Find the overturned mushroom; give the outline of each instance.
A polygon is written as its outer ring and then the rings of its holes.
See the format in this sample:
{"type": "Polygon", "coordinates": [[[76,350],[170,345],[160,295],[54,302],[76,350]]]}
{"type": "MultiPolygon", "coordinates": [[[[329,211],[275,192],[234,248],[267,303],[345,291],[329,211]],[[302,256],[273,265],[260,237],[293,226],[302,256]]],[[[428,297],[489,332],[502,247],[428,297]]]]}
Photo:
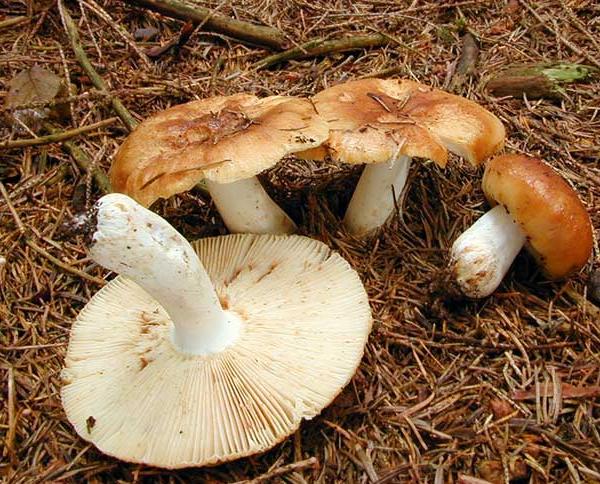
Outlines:
{"type": "Polygon", "coordinates": [[[95,261],[121,274],[91,299],[73,325],[63,373],[62,400],[67,416],[79,435],[103,451],[122,460],[169,468],[210,465],[265,451],[296,430],[303,419],[311,419],[327,406],[349,381],[361,360],[372,321],[367,295],[357,274],[342,257],[330,250],[325,244],[305,237],[241,234],[204,239],[192,246],[163,219],[120,193],[104,196],[97,205],[97,222],[90,253],[95,261]]]}
{"type": "Polygon", "coordinates": [[[452,246],[450,268],[461,290],[466,296],[477,298],[488,296],[497,288],[523,245],[532,253],[546,275],[551,279],[559,279],[581,269],[590,256],[593,245],[592,226],[588,213],[574,190],[552,169],[539,159],[521,155],[502,155],[487,162],[483,182],[483,189],[488,200],[494,207],[480,218],[469,229],[459,236],[452,246]]]}
{"type": "Polygon", "coordinates": [[[345,215],[344,222],[350,232],[358,235],[368,233],[385,223],[394,209],[396,199],[402,194],[412,157],[431,159],[443,168],[446,164],[449,150],[476,165],[502,147],[505,133],[502,123],[492,114],[474,102],[412,81],[369,79],[340,84],[318,93],[313,99],[316,110],[329,123],[330,135],[324,146],[298,154],[304,158],[322,159],[328,154],[336,161],[353,164],[367,164],[355,190],[345,215]]]}
{"type": "Polygon", "coordinates": [[[182,104],[158,113],[143,122],[127,139],[119,150],[111,168],[111,181],[115,190],[130,196],[146,207],[159,198],[166,198],[191,188],[204,178],[210,193],[227,227],[233,232],[272,233],[290,233],[295,231],[295,224],[268,195],[255,175],[273,166],[286,155],[319,145],[328,135],[328,125],[315,113],[311,104],[306,100],[291,97],[275,96],[259,99],[252,95],[239,94],[225,97],[218,97],[182,104]]]}

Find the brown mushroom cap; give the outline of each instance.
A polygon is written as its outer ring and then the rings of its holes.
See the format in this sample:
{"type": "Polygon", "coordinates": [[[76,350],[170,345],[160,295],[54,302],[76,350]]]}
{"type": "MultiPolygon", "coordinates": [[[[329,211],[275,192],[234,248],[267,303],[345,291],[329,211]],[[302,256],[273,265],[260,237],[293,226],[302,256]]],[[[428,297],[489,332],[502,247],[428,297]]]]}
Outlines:
{"type": "Polygon", "coordinates": [[[565,180],[541,160],[529,156],[511,154],[497,157],[487,162],[483,180],[483,189],[490,203],[503,205],[527,235],[527,246],[545,272],[552,279],[558,279],[578,270],[583,266],[591,255],[593,244],[592,226],[588,213],[576,193],[565,180]]]}
{"type": "MultiPolygon", "coordinates": [[[[331,132],[325,145],[329,154],[336,160],[347,163],[377,163],[389,161],[402,154],[407,156],[431,159],[441,166],[445,166],[447,159],[447,150],[464,157],[476,165],[502,147],[505,134],[503,125],[495,116],[473,101],[406,80],[365,79],[343,83],[321,91],[313,99],[316,110],[329,124],[331,132]]],[[[322,150],[311,150],[298,155],[304,158],[322,159],[326,152],[322,150]]]]}
{"type": "Polygon", "coordinates": [[[111,167],[110,178],[114,189],[130,196],[146,207],[158,198],[166,198],[191,188],[199,181],[205,178],[218,183],[228,183],[251,177],[275,165],[285,155],[320,145],[328,136],[328,126],[315,112],[310,102],[299,98],[275,96],[260,99],[252,95],[239,94],[230,96],[210,98],[179,105],[160,112],[141,123],[120,148],[111,167]]]}

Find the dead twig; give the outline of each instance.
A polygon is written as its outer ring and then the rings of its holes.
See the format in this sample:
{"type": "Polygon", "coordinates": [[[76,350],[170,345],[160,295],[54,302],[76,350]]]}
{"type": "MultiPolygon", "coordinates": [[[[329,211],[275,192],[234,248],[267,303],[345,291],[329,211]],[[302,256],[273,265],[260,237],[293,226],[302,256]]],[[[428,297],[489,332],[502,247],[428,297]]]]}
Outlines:
{"type": "Polygon", "coordinates": [[[333,40],[315,39],[283,52],[269,56],[255,63],[252,67],[257,70],[269,67],[282,62],[297,59],[301,59],[339,52],[374,47],[382,46],[392,42],[389,37],[381,34],[369,34],[333,40]]]}
{"type": "Polygon", "coordinates": [[[63,141],[100,128],[111,125],[117,121],[117,116],[88,125],[73,129],[60,132],[56,132],[49,135],[33,138],[8,141],[0,143],[0,149],[10,149],[21,148],[31,146],[49,144],[63,141]]]}
{"type": "Polygon", "coordinates": [[[26,16],[16,16],[14,17],[9,17],[1,21],[0,22],[0,30],[10,28],[30,21],[30,18],[26,16]]]}
{"type": "MultiPolygon", "coordinates": [[[[86,72],[90,79],[97,89],[104,92],[108,92],[108,87],[100,75],[96,72],[83,48],[76,25],[61,0],[59,0],[58,4],[64,27],[71,42],[72,48],[79,63],[86,72]]],[[[111,103],[115,111],[129,130],[132,131],[137,126],[137,122],[118,98],[111,96],[111,103]]]]}
{"type": "MultiPolygon", "coordinates": [[[[87,172],[91,170],[91,174],[99,190],[104,194],[112,192],[112,187],[109,178],[103,170],[97,166],[92,167],[92,161],[86,153],[75,144],[67,141],[62,144],[62,148],[70,154],[81,169],[87,172]]],[[[44,128],[52,133],[59,131],[56,127],[49,123],[45,123],[44,128]]]]}
{"type": "Polygon", "coordinates": [[[209,30],[227,35],[235,39],[276,49],[285,49],[286,41],[282,33],[274,28],[241,21],[219,14],[215,14],[209,9],[198,6],[190,6],[175,0],[133,0],[131,3],[179,20],[189,20],[196,24],[205,22],[205,27],[209,30]]]}

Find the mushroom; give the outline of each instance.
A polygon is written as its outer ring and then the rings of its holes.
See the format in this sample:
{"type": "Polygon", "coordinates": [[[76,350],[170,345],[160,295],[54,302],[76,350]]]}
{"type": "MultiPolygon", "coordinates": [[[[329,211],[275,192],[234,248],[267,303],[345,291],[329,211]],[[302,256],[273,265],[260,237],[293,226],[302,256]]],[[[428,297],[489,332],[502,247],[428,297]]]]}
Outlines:
{"type": "Polygon", "coordinates": [[[293,233],[296,225],[268,195],[255,175],[275,165],[286,155],[319,145],[328,135],[328,126],[315,112],[309,101],[294,97],[274,96],[260,99],[252,95],[238,94],[230,96],[210,98],[179,105],[157,113],[139,125],[120,147],[111,168],[110,177],[114,190],[129,195],[146,207],[159,198],[167,198],[177,193],[188,190],[204,178],[212,198],[229,230],[233,232],[274,233],[293,233]]]}
{"type": "Polygon", "coordinates": [[[357,235],[367,234],[385,223],[394,209],[396,200],[404,188],[412,157],[431,159],[443,168],[447,162],[447,150],[464,157],[475,166],[502,147],[505,133],[502,123],[492,114],[472,101],[407,80],[367,79],[343,83],[321,91],[313,99],[316,110],[329,123],[330,135],[324,146],[298,154],[303,158],[322,159],[328,154],[336,161],[353,164],[367,164],[361,176],[345,214],[344,223],[350,232],[357,235]]]}
{"type": "Polygon", "coordinates": [[[496,157],[487,163],[483,179],[483,190],[490,204],[494,207],[480,218],[471,227],[458,237],[451,248],[450,269],[461,291],[468,297],[479,298],[488,296],[497,288],[523,245],[531,252],[546,275],[553,280],[562,278],[582,268],[590,256],[593,246],[592,225],[586,209],[571,186],[551,168],[541,160],[523,155],[510,154],[496,157]]]}
{"type": "Polygon", "coordinates": [[[168,468],[213,465],[267,450],[295,431],[303,420],[317,416],[351,379],[362,357],[371,325],[371,315],[367,295],[358,275],[342,257],[317,240],[295,235],[238,234],[202,239],[192,246],[162,218],[125,195],[117,193],[103,196],[96,205],[96,221],[90,255],[96,262],[121,274],[100,290],[79,314],[73,326],[63,372],[62,402],[67,416],[79,435],[103,452],[123,460],[168,468]]]}

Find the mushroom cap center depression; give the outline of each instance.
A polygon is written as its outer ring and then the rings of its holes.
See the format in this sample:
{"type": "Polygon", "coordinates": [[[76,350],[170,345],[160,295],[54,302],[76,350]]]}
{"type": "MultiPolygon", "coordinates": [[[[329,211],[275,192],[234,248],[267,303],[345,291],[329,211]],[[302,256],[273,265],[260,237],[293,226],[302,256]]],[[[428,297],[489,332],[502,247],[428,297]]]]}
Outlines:
{"type": "Polygon", "coordinates": [[[165,121],[158,126],[159,129],[164,129],[168,136],[167,142],[174,148],[177,149],[193,145],[199,145],[207,142],[211,144],[217,144],[221,139],[243,131],[256,123],[245,114],[230,108],[224,108],[216,113],[210,113],[190,119],[178,119],[165,121]]]}

